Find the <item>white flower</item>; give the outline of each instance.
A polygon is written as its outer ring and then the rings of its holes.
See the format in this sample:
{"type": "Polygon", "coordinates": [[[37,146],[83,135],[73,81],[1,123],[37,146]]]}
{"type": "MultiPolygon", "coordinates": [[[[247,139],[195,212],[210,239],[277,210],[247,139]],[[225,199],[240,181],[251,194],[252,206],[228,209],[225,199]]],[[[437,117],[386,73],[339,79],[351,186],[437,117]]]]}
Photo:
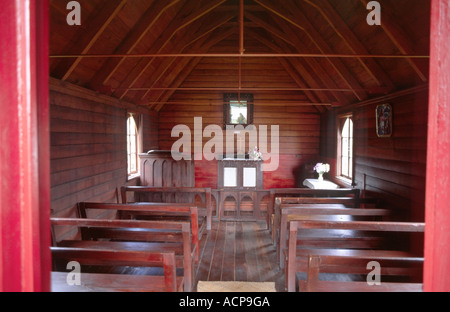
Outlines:
{"type": "Polygon", "coordinates": [[[254,160],[261,160],[262,158],[262,154],[259,150],[257,146],[255,146],[253,150],[249,151],[249,157],[253,159],[254,160]]]}
{"type": "Polygon", "coordinates": [[[330,171],[330,165],[328,164],[321,163],[317,163],[314,168],[315,171],[320,174],[321,173],[325,173],[330,171]]]}

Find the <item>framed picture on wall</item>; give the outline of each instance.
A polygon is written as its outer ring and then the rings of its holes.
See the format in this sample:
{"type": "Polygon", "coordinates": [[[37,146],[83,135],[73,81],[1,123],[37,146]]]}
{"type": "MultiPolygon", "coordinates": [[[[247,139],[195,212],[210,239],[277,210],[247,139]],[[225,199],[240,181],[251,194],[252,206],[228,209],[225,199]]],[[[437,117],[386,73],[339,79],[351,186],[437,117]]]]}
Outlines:
{"type": "Polygon", "coordinates": [[[393,124],[392,123],[392,106],[389,104],[381,104],[383,105],[378,105],[376,108],[376,132],[378,137],[391,137],[393,124]]]}

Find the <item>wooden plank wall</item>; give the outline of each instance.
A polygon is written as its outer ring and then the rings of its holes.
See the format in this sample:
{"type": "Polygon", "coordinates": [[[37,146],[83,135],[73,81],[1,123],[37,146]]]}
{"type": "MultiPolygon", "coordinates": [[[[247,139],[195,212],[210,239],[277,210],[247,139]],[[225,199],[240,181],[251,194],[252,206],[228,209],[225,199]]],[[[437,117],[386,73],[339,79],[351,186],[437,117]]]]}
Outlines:
{"type": "MultiPolygon", "coordinates": [[[[296,103],[303,103],[309,101],[305,94],[300,92],[278,91],[260,91],[254,93],[254,123],[258,128],[262,125],[268,125],[268,141],[270,150],[270,133],[271,125],[279,125],[280,134],[279,168],[275,172],[264,172],[264,188],[294,187],[296,183],[296,173],[304,162],[314,159],[319,155],[320,127],[320,119],[319,110],[312,106],[302,106],[296,103]],[[290,102],[284,106],[283,102],[290,102]]],[[[170,98],[170,102],[183,104],[165,104],[160,112],[159,140],[161,149],[171,149],[172,145],[178,138],[170,138],[172,127],[178,124],[184,124],[193,129],[194,117],[203,117],[203,129],[208,125],[223,125],[223,92],[197,92],[177,91],[170,98]]],[[[238,59],[216,58],[202,58],[187,76],[181,87],[209,87],[213,88],[236,87],[238,82],[239,72],[238,59]]],[[[298,87],[297,83],[286,70],[283,64],[278,59],[248,58],[242,60],[242,72],[241,81],[242,87],[255,88],[298,87]],[[270,73],[270,80],[267,80],[267,73],[270,73]]],[[[196,161],[196,186],[217,188],[217,161],[196,161]]],[[[230,38],[230,44],[224,44],[209,52],[230,52],[228,47],[233,47],[238,41],[236,36],[230,38]]],[[[264,51],[267,47],[262,46],[256,41],[246,40],[246,50],[264,51]]],[[[211,138],[203,138],[203,145],[208,142],[211,138]]],[[[246,151],[250,148],[247,144],[246,151]]]]}
{"type": "Polygon", "coordinates": [[[126,124],[127,110],[138,111],[143,114],[143,150],[158,148],[157,137],[158,126],[156,113],[151,113],[147,110],[100,95],[88,90],[52,79],[50,95],[51,167],[51,207],[53,216],[73,216],[76,203],[82,201],[116,202],[116,188],[126,184],[136,184],[137,180],[127,181],[126,136],[126,124]]]}
{"type": "MultiPolygon", "coordinates": [[[[294,187],[296,174],[303,162],[317,157],[319,151],[320,129],[320,116],[315,108],[308,106],[285,106],[277,105],[277,99],[273,95],[260,93],[262,94],[254,94],[254,123],[258,128],[262,125],[268,125],[268,141],[270,150],[270,130],[272,125],[279,125],[280,135],[280,146],[279,167],[277,171],[264,173],[264,188],[294,187]],[[260,106],[261,102],[266,104],[260,106]]],[[[174,143],[179,137],[171,138],[171,131],[174,126],[180,124],[187,125],[191,130],[193,137],[194,131],[194,117],[202,117],[203,129],[208,125],[223,125],[223,94],[209,94],[176,94],[175,97],[193,99],[194,103],[197,98],[199,103],[207,102],[211,104],[199,105],[166,105],[160,112],[159,140],[161,149],[169,151],[174,143]]],[[[196,186],[217,188],[217,161],[208,161],[204,159],[196,162],[196,186]]],[[[211,138],[203,138],[203,145],[208,142],[211,138]]],[[[192,153],[194,148],[194,142],[192,137],[192,153]]],[[[248,144],[245,149],[248,150],[248,144]]]]}
{"type": "MultiPolygon", "coordinates": [[[[388,101],[381,99],[353,109],[354,117],[355,180],[356,186],[370,194],[381,196],[386,199],[387,205],[402,210],[411,221],[424,221],[425,180],[427,139],[428,94],[428,90],[422,87],[423,91],[391,97],[388,101]],[[376,134],[375,111],[376,105],[387,103],[393,106],[393,133],[391,138],[378,138],[376,134]]],[[[321,154],[333,164],[332,170],[335,170],[336,144],[336,111],[321,117],[328,126],[322,131],[321,154]]],[[[349,110],[337,112],[343,113],[349,110]]]]}

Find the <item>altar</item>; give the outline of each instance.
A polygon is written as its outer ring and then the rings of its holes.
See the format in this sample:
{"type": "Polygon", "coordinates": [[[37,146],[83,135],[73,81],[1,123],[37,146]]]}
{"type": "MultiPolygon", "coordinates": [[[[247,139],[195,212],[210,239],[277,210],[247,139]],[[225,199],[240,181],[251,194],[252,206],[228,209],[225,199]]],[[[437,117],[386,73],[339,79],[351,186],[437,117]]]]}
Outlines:
{"type": "Polygon", "coordinates": [[[218,161],[218,168],[219,218],[222,220],[232,220],[236,221],[243,220],[265,220],[270,191],[263,189],[263,160],[254,160],[247,158],[234,156],[236,157],[226,157],[218,161]]]}
{"type": "Polygon", "coordinates": [[[336,184],[332,182],[327,180],[310,179],[306,179],[303,181],[303,185],[309,188],[314,189],[336,189],[340,187],[336,184]]]}

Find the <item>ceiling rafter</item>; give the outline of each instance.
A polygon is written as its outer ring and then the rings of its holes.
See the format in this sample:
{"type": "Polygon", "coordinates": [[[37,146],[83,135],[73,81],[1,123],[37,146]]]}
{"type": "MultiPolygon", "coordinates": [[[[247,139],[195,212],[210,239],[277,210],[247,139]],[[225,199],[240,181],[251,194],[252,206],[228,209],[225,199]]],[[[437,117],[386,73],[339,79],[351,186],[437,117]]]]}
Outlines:
{"type": "MultiPolygon", "coordinates": [[[[183,59],[171,58],[166,60],[166,62],[161,62],[152,75],[151,82],[148,80],[143,84],[150,87],[139,100],[140,103],[146,98],[151,91],[158,92],[158,91],[152,89],[158,84],[161,85],[167,85],[171,83],[170,79],[173,80],[176,78],[172,70],[172,66],[173,64],[181,67],[185,66],[189,63],[184,61],[188,61],[191,59],[183,59]],[[168,72],[170,74],[163,75],[168,72]],[[166,82],[161,82],[162,79],[166,82]]],[[[194,40],[185,44],[184,42],[179,42],[177,49],[178,49],[182,52],[186,49],[192,45],[195,50],[199,49],[205,42],[205,40],[209,40],[208,35],[217,28],[222,26],[228,20],[233,18],[228,14],[222,16],[222,19],[216,20],[216,23],[209,28],[207,27],[202,27],[202,21],[198,21],[197,30],[194,40]]],[[[160,96],[165,92],[163,90],[159,90],[160,96]]]]}
{"type": "MultiPolygon", "coordinates": [[[[241,89],[244,91],[303,91],[307,90],[314,91],[324,91],[337,92],[350,93],[354,91],[353,89],[345,88],[316,88],[308,87],[310,88],[287,87],[242,87],[241,89]]],[[[186,91],[231,91],[238,90],[237,86],[233,87],[180,87],[179,90],[186,91]]],[[[151,90],[156,91],[167,90],[172,91],[178,89],[175,87],[155,87],[151,88],[147,87],[131,87],[126,90],[135,91],[142,91],[151,90]]],[[[360,91],[368,91],[372,89],[361,89],[360,91]]],[[[183,59],[188,61],[191,59],[183,59]]],[[[119,88],[114,90],[120,90],[119,88]]],[[[336,105],[340,105],[337,102],[336,105]]]]}
{"type": "MultiPolygon", "coordinates": [[[[300,73],[309,72],[315,76],[316,80],[320,81],[322,85],[329,89],[338,89],[337,83],[332,79],[327,70],[324,66],[319,60],[312,58],[305,58],[303,61],[305,65],[309,66],[311,70],[303,69],[300,73]]],[[[307,49],[306,45],[300,39],[295,31],[291,28],[290,24],[287,24],[284,20],[276,18],[277,23],[290,37],[294,39],[297,49],[303,50],[307,49]]],[[[335,91],[330,91],[337,101],[343,105],[348,104],[349,98],[339,92],[335,91]]],[[[363,89],[359,84],[355,85],[351,85],[347,83],[353,94],[363,93],[365,92],[357,89],[363,89]]],[[[344,74],[342,74],[334,66],[332,67],[339,76],[345,75],[348,77],[349,73],[346,69],[344,74]]],[[[331,61],[331,66],[335,64],[336,60],[331,61]]],[[[298,59],[295,64],[298,66],[298,59]]],[[[339,60],[337,63],[341,63],[339,60]]],[[[339,69],[343,70],[342,68],[339,69]]]]}
{"type": "Polygon", "coordinates": [[[379,54],[353,54],[331,53],[245,53],[242,55],[239,53],[193,53],[146,53],[124,54],[65,54],[51,55],[48,57],[52,59],[71,58],[83,58],[87,59],[104,58],[170,58],[190,58],[199,57],[222,58],[236,58],[240,57],[247,58],[277,58],[281,57],[286,58],[332,58],[340,59],[352,58],[397,59],[429,59],[430,55],[420,55],[379,54]]]}
{"type": "MultiPolygon", "coordinates": [[[[309,83],[309,85],[315,88],[322,88],[317,82],[315,78],[311,75],[311,71],[305,68],[303,61],[296,59],[289,59],[289,63],[294,67],[296,72],[306,79],[309,83]]],[[[269,23],[260,18],[255,18],[253,21],[260,24],[265,29],[270,32],[273,30],[278,32],[278,38],[283,37],[292,39],[292,33],[287,34],[278,30],[284,27],[278,27],[272,26],[276,24],[280,25],[280,21],[271,23],[269,23]]],[[[322,101],[331,102],[329,97],[321,91],[318,95],[322,101]]],[[[289,50],[289,47],[279,41],[278,46],[283,48],[279,50],[285,51],[289,50]]],[[[299,40],[294,39],[293,43],[293,47],[303,46],[303,43],[299,42],[299,40]]],[[[336,97],[337,100],[341,99],[341,96],[336,97]]],[[[313,63],[313,68],[317,64],[313,63]]],[[[296,75],[298,81],[298,75],[296,75]]],[[[291,29],[288,30],[290,33],[291,29]]],[[[312,62],[311,60],[308,62],[312,62]]],[[[306,87],[302,86],[304,88],[306,87]]]]}
{"type": "MultiPolygon", "coordinates": [[[[202,58],[195,58],[188,67],[183,67],[180,72],[176,81],[171,83],[178,88],[191,73],[195,68],[202,58]]],[[[236,33],[236,29],[230,29],[226,31],[219,35],[206,41],[208,43],[199,48],[199,49],[207,51],[212,47],[218,43],[224,40],[230,36],[236,33]]],[[[157,101],[163,102],[156,106],[156,111],[160,111],[164,104],[163,103],[168,101],[173,94],[178,90],[173,88],[173,90],[169,90],[163,95],[157,98],[157,101]]]]}
{"type": "MultiPolygon", "coordinates": [[[[121,10],[127,2],[127,0],[108,0],[96,7],[95,15],[90,18],[85,22],[89,24],[85,26],[86,31],[80,32],[76,39],[71,41],[71,46],[67,49],[71,51],[76,51],[81,54],[86,54],[97,41],[104,31],[121,10]]],[[[78,65],[83,58],[80,57],[72,59],[66,59],[59,63],[54,71],[63,81],[67,79],[78,65]]]]}
{"type": "MultiPolygon", "coordinates": [[[[159,53],[163,52],[165,48],[174,48],[170,46],[172,38],[173,38],[177,35],[179,31],[183,30],[196,20],[197,13],[192,13],[198,11],[199,2],[193,2],[185,1],[176,13],[173,19],[174,22],[169,24],[152,43],[148,51],[151,53],[159,53]]],[[[121,99],[125,98],[129,90],[129,88],[134,86],[141,77],[154,63],[156,59],[154,58],[139,60],[132,69],[121,82],[119,88],[115,90],[115,95],[121,99]]]]}
{"type": "MultiPolygon", "coordinates": [[[[290,60],[283,58],[279,58],[280,62],[284,68],[288,73],[301,88],[307,88],[311,86],[319,87],[316,83],[314,79],[309,73],[303,66],[299,60],[290,60]],[[304,79],[306,79],[311,84],[307,84],[304,79]],[[300,71],[302,75],[299,74],[300,71]]],[[[277,46],[268,39],[256,34],[252,31],[249,31],[253,36],[257,40],[269,47],[275,52],[279,53],[288,49],[286,45],[286,40],[284,40],[287,36],[269,23],[264,20],[253,15],[252,14],[249,18],[263,27],[270,33],[273,31],[277,32],[277,38],[283,40],[283,43],[279,42],[277,46]]],[[[305,93],[311,102],[315,103],[319,102],[317,99],[315,94],[311,91],[305,89],[305,93]]],[[[321,92],[317,95],[321,101],[330,102],[330,100],[326,94],[321,92]]]]}
{"type": "MultiPolygon", "coordinates": [[[[229,21],[236,15],[231,12],[226,12],[218,19],[213,19],[212,23],[207,24],[207,28],[202,20],[197,21],[198,26],[193,28],[198,29],[193,36],[194,39],[187,43],[182,42],[181,41],[178,48],[182,54],[187,48],[195,43],[224,25],[229,21]]],[[[153,82],[149,82],[150,77],[144,85],[151,85],[153,88],[163,76],[166,72],[167,73],[170,67],[177,59],[175,58],[169,58],[162,62],[153,73],[151,78],[153,82]]],[[[139,102],[143,100],[151,90],[147,90],[144,94],[139,100],[139,102]]],[[[189,28],[189,33],[191,30],[189,28]]],[[[196,49],[194,46],[194,50],[196,49]]]]}
{"type": "MultiPolygon", "coordinates": [[[[300,88],[306,88],[310,87],[307,84],[294,68],[293,69],[291,65],[288,60],[280,57],[279,61],[280,63],[289,75],[295,82],[300,88]]],[[[257,34],[253,31],[247,31],[251,36],[273,50],[274,52],[278,52],[282,49],[276,45],[266,38],[257,34]]],[[[309,101],[313,103],[318,103],[319,101],[316,96],[312,91],[306,90],[304,92],[309,101]]],[[[313,105],[319,112],[323,111],[321,106],[313,105]]]]}
{"type": "MultiPolygon", "coordinates": [[[[142,16],[136,24],[128,33],[124,39],[117,47],[114,52],[114,54],[131,54],[145,36],[167,11],[182,0],[173,0],[171,1],[157,1],[151,5],[148,9],[142,16]]],[[[105,85],[125,59],[126,58],[108,58],[101,68],[101,69],[97,71],[90,83],[91,87],[96,88],[105,85]]]]}
{"type": "MultiPolygon", "coordinates": [[[[252,13],[247,13],[246,15],[248,19],[260,27],[263,28],[269,33],[282,40],[288,44],[292,47],[295,47],[295,43],[283,32],[268,21],[267,20],[252,13]]],[[[276,53],[283,54],[284,51],[282,50],[277,49],[276,53]]]]}
{"type": "MultiPolygon", "coordinates": [[[[378,54],[372,54],[360,38],[362,31],[371,32],[364,24],[356,32],[343,17],[356,8],[362,12],[367,0],[355,0],[348,6],[333,0],[285,0],[282,5],[274,0],[153,0],[147,4],[141,3],[134,7],[131,0],[93,0],[87,8],[89,16],[75,32],[67,28],[63,17],[66,13],[63,6],[52,5],[55,35],[51,50],[59,52],[50,56],[52,75],[106,94],[160,110],[173,99],[184,100],[181,95],[198,94],[201,99],[222,92],[268,92],[284,94],[289,103],[299,101],[314,105],[319,112],[338,104],[343,105],[364,101],[376,93],[385,93],[414,84],[418,80],[415,74],[426,82],[428,55],[417,55],[418,46],[406,32],[415,29],[413,25],[403,26],[410,18],[396,19],[401,6],[388,5],[388,14],[383,6],[382,29],[376,31],[376,35],[384,40],[387,49],[377,46],[378,54]],[[113,42],[106,45],[109,51],[96,54],[101,49],[103,40],[110,40],[109,29],[117,32],[113,42]],[[66,44],[65,33],[69,36],[74,44],[66,44]],[[219,78],[222,71],[226,72],[227,77],[219,78]],[[274,69],[277,76],[273,76],[269,68],[274,69]],[[208,80],[210,73],[215,78],[208,80]],[[266,60],[269,67],[264,68],[266,60]]],[[[425,41],[425,32],[421,32],[413,37],[425,41]]],[[[417,16],[425,18],[417,11],[417,16]]]]}
{"type": "MultiPolygon", "coordinates": [[[[341,37],[351,51],[356,54],[370,54],[366,48],[357,37],[327,0],[303,0],[307,3],[318,10],[337,34],[341,37]]],[[[390,92],[394,89],[394,85],[392,81],[383,69],[378,65],[374,59],[366,58],[368,59],[356,58],[377,84],[379,86],[385,85],[390,92]]]]}
{"type": "MultiPolygon", "coordinates": [[[[209,1],[206,6],[200,9],[196,9],[200,2],[188,1],[186,5],[180,10],[173,20],[176,22],[169,25],[163,32],[156,42],[155,41],[149,50],[151,54],[152,52],[160,53],[170,43],[172,38],[182,29],[188,26],[203,16],[207,14],[225,2],[227,0],[216,0],[214,1],[209,1]]],[[[142,74],[153,62],[154,58],[150,59],[151,60],[145,59],[140,60],[134,68],[121,83],[121,88],[131,87],[138,80],[142,74]]],[[[115,95],[122,99],[126,93],[126,91],[115,95]]]]}
{"type": "MultiPolygon", "coordinates": [[[[321,36],[314,28],[300,10],[289,5],[291,11],[295,10],[295,17],[288,12],[284,12],[279,8],[274,7],[272,3],[267,3],[267,1],[259,0],[254,1],[258,3],[274,14],[297,28],[302,29],[322,54],[330,53],[334,53],[332,50],[321,36]]],[[[361,89],[358,81],[353,76],[342,62],[338,59],[328,59],[329,62],[343,80],[350,88],[361,89]]],[[[365,98],[366,94],[355,91],[354,93],[357,98],[365,98]]],[[[296,44],[300,42],[303,47],[304,45],[298,38],[296,33],[292,32],[297,40],[296,44]]],[[[343,99],[339,99],[340,102],[343,99]]]]}
{"type": "MultiPolygon", "coordinates": [[[[389,3],[383,3],[383,7],[384,7],[382,19],[381,26],[384,31],[396,46],[402,54],[406,55],[410,54],[414,54],[413,45],[411,41],[406,34],[391,18],[388,13],[390,10],[385,7],[389,3]]],[[[418,63],[416,59],[410,58],[406,58],[409,64],[424,83],[428,81],[428,75],[426,74],[427,70],[418,63]]],[[[366,0],[361,0],[362,4],[367,8],[368,1],[366,0]]]]}

